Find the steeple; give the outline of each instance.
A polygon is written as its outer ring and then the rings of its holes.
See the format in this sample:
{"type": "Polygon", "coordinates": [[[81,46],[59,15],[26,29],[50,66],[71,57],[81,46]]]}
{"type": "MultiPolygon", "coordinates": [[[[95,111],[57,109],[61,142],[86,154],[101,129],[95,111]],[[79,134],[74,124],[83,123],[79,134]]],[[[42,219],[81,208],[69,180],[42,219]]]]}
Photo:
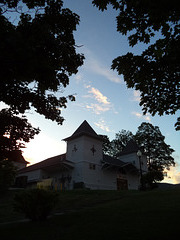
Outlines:
{"type": "Polygon", "coordinates": [[[79,137],[83,135],[89,136],[93,138],[99,139],[100,141],[101,137],[98,136],[98,135],[89,124],[85,119],[84,121],[71,136],[64,139],[62,140],[66,141],[79,137]]]}
{"type": "Polygon", "coordinates": [[[118,154],[119,156],[128,154],[132,153],[137,152],[140,148],[134,140],[130,140],[127,144],[123,151],[118,154]]]}

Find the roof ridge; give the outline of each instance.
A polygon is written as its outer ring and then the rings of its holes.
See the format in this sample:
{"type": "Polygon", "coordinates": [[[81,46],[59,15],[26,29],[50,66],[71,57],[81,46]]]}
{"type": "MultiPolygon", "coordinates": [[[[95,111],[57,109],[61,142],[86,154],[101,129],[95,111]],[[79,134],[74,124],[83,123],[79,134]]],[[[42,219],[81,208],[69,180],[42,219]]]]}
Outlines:
{"type": "Polygon", "coordinates": [[[81,124],[75,131],[71,136],[64,139],[62,140],[66,141],[83,135],[88,135],[88,136],[100,139],[102,138],[98,136],[98,135],[86,120],[84,120],[81,124]]]}
{"type": "Polygon", "coordinates": [[[39,162],[38,162],[26,167],[19,170],[18,171],[19,173],[23,173],[24,171],[26,172],[30,170],[31,169],[40,169],[46,165],[53,165],[55,162],[55,164],[60,161],[66,160],[66,153],[58,155],[57,155],[53,157],[48,158],[39,162]]]}
{"type": "Polygon", "coordinates": [[[130,140],[129,140],[127,144],[123,150],[121,150],[123,151],[119,153],[118,156],[124,155],[132,153],[137,152],[140,148],[136,142],[136,141],[132,139],[130,140]]]}
{"type": "Polygon", "coordinates": [[[86,120],[85,119],[82,123],[76,130],[72,135],[72,136],[76,135],[80,133],[89,133],[94,135],[98,135],[97,134],[94,130],[86,120]]]}

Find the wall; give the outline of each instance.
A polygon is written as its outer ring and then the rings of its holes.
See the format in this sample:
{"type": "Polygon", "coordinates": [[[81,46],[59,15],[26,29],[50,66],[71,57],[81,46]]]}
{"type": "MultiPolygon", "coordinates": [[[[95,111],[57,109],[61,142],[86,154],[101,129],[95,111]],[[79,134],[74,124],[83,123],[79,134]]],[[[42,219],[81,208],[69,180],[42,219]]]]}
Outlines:
{"type": "MultiPolygon", "coordinates": [[[[140,184],[140,175],[135,174],[127,173],[128,187],[128,189],[133,190],[137,190],[139,188],[140,184]]],[[[133,164],[137,169],[141,169],[140,168],[139,158],[136,153],[130,153],[132,154],[127,154],[123,156],[120,156],[120,160],[122,160],[124,162],[129,162],[133,164]]],[[[144,174],[148,171],[147,166],[147,159],[145,155],[143,155],[140,160],[141,161],[141,165],[142,173],[144,174]]]]}
{"type": "Polygon", "coordinates": [[[136,175],[138,174],[133,174],[127,173],[128,187],[129,190],[138,190],[140,185],[140,176],[136,175]]]}
{"type": "Polygon", "coordinates": [[[83,179],[86,187],[92,189],[116,190],[117,189],[116,178],[116,172],[107,170],[102,170],[102,165],[101,163],[97,164],[95,164],[95,168],[90,168],[90,166],[88,162],[87,161],[84,165],[83,169],[84,171],[84,177],[83,179]]]}
{"type": "MultiPolygon", "coordinates": [[[[86,188],[95,189],[108,189],[117,190],[117,177],[119,174],[118,170],[102,170],[102,160],[103,156],[102,151],[102,142],[97,139],[86,136],[82,136],[75,139],[68,141],[67,146],[67,159],[75,163],[75,167],[72,173],[72,178],[73,182],[84,182],[86,188]],[[91,151],[94,147],[94,153],[91,151]]],[[[128,189],[138,189],[140,182],[140,178],[138,174],[135,174],[128,172],[122,177],[128,180],[128,189]]],[[[133,164],[139,170],[139,159],[136,153],[132,153],[119,157],[124,162],[129,162],[133,164]]],[[[146,157],[143,155],[141,159],[142,163],[142,169],[144,172],[147,171],[147,164],[146,157]]]]}
{"type": "Polygon", "coordinates": [[[36,170],[20,174],[18,174],[18,177],[23,176],[27,176],[28,178],[28,182],[39,181],[37,180],[42,179],[42,171],[43,170],[40,169],[36,170]]]}
{"type": "Polygon", "coordinates": [[[102,150],[102,143],[100,140],[85,135],[79,137],[75,139],[69,140],[67,143],[67,160],[74,162],[75,166],[74,170],[72,174],[73,182],[83,182],[85,183],[85,187],[94,189],[98,189],[99,188],[100,174],[101,170],[102,150]]]}
{"type": "Polygon", "coordinates": [[[110,189],[115,190],[117,189],[116,180],[116,173],[108,171],[102,170],[102,160],[103,156],[102,149],[102,144],[101,140],[84,135],[79,137],[75,139],[69,140],[67,143],[67,160],[74,162],[75,166],[75,167],[72,173],[72,177],[74,182],[84,182],[86,188],[95,189],[110,189]],[[93,152],[94,149],[94,154],[93,152]]]}
{"type": "MultiPolygon", "coordinates": [[[[123,156],[119,156],[121,157],[119,159],[124,162],[129,162],[133,164],[137,169],[140,169],[139,158],[136,153],[130,153],[132,154],[127,154],[123,156]]],[[[147,166],[147,159],[145,155],[144,154],[141,158],[141,166],[142,170],[144,173],[148,171],[147,166]]]]}

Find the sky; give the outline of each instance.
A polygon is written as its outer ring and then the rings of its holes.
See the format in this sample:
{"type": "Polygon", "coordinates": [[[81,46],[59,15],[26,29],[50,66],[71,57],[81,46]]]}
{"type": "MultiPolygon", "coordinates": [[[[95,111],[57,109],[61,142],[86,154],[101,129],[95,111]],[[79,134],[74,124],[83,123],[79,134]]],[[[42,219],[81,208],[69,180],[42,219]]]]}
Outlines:
{"type": "MultiPolygon", "coordinates": [[[[76,102],[68,102],[66,109],[62,109],[62,115],[65,119],[63,125],[58,125],[31,110],[26,115],[30,123],[35,127],[39,127],[41,131],[30,143],[26,144],[27,148],[23,150],[23,157],[32,164],[53,156],[55,156],[66,152],[66,143],[62,140],[72,134],[84,120],[87,120],[94,130],[99,134],[107,135],[111,140],[115,138],[115,134],[123,129],[131,131],[135,134],[142,122],[148,122],[159,127],[162,133],[165,137],[165,142],[171,146],[176,151],[172,154],[176,163],[176,167],[171,169],[168,173],[168,177],[163,181],[173,183],[180,183],[180,131],[175,131],[174,125],[179,114],[171,116],[158,116],[153,117],[149,114],[143,116],[142,109],[139,105],[140,96],[138,91],[131,89],[127,89],[125,82],[123,80],[123,76],[119,76],[116,72],[111,70],[112,59],[131,51],[135,54],[140,54],[148,46],[141,43],[132,48],[128,46],[127,36],[123,36],[116,31],[116,18],[117,12],[109,6],[108,11],[102,12],[92,5],[90,0],[64,0],[64,7],[69,8],[80,16],[80,23],[74,33],[75,39],[78,46],[77,51],[85,55],[85,61],[83,66],[79,68],[78,73],[70,78],[70,83],[68,87],[63,90],[63,92],[58,92],[56,96],[66,96],[70,94],[75,94],[76,98],[76,102]]],[[[0,103],[0,107],[3,108],[4,104],[0,103]]]]}

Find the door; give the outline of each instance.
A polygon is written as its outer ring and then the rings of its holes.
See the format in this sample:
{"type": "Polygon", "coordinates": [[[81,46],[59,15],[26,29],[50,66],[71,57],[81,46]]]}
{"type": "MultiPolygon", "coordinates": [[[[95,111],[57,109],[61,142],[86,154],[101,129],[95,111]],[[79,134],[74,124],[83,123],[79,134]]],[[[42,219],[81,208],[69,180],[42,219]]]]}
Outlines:
{"type": "Polygon", "coordinates": [[[128,190],[128,181],[125,179],[117,178],[117,190],[128,190]]]}

